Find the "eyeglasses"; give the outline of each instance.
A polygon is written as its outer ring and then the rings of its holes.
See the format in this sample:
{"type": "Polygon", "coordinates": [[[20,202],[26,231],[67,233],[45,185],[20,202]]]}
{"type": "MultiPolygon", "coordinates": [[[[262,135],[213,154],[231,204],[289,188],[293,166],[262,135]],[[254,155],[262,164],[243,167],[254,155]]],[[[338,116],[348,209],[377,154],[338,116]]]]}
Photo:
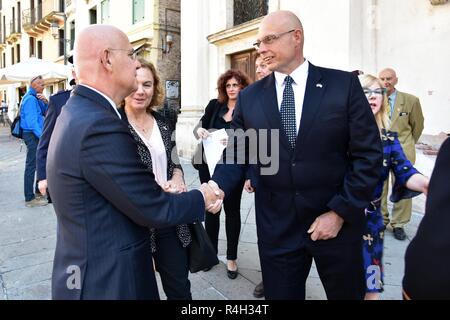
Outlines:
{"type": "Polygon", "coordinates": [[[385,89],[383,88],[373,89],[364,88],[363,91],[367,98],[371,96],[372,95],[383,95],[385,93],[385,89]]]}
{"type": "Polygon", "coordinates": [[[269,45],[273,43],[273,42],[281,37],[286,34],[296,31],[296,29],[292,29],[292,30],[285,32],[277,34],[268,35],[261,39],[262,40],[257,40],[253,45],[257,51],[260,47],[261,43],[264,43],[265,45],[269,45]]]}
{"type": "Polygon", "coordinates": [[[239,84],[227,84],[226,87],[226,89],[230,89],[232,88],[234,89],[239,88],[242,86],[239,84]]]}
{"type": "Polygon", "coordinates": [[[115,51],[126,51],[128,56],[133,60],[137,60],[138,50],[134,49],[129,50],[127,49],[115,49],[109,48],[106,50],[115,51]]]}

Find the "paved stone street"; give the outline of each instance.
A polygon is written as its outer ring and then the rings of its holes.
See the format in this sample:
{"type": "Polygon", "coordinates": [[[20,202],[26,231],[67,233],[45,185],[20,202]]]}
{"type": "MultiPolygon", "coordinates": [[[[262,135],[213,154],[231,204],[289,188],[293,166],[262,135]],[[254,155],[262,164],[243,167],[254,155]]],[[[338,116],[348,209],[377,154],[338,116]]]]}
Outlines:
{"type": "MultiPolygon", "coordinates": [[[[21,145],[20,141],[9,136],[8,128],[0,127],[0,300],[33,299],[50,299],[51,272],[55,243],[56,221],[52,205],[39,208],[28,208],[24,206],[23,191],[23,176],[26,147],[21,145]]],[[[221,225],[219,251],[221,263],[208,272],[201,272],[190,275],[194,300],[253,299],[252,292],[255,286],[261,279],[256,236],[253,196],[244,194],[241,213],[242,217],[242,228],[238,253],[239,277],[233,281],[226,277],[224,214],[221,215],[221,225]]],[[[424,208],[425,198],[421,196],[414,200],[414,209],[413,220],[406,228],[408,240],[403,242],[395,240],[391,232],[387,232],[385,242],[385,253],[386,289],[382,296],[383,299],[401,299],[401,281],[403,273],[403,256],[410,239],[414,236],[424,208]]],[[[325,299],[325,295],[316,271],[313,267],[308,282],[307,295],[308,299],[325,299]]],[[[424,173],[430,176],[435,157],[418,154],[417,167],[424,173]]],[[[186,160],[184,166],[187,184],[191,188],[199,186],[197,173],[186,160]]],[[[161,296],[164,299],[164,294],[160,288],[161,296]]]]}

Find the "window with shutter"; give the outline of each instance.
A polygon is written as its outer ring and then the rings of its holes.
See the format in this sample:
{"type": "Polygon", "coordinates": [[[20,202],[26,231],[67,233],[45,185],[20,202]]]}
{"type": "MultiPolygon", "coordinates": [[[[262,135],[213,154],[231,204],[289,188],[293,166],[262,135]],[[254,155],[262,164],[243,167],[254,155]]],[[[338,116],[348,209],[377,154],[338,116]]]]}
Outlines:
{"type": "Polygon", "coordinates": [[[104,24],[109,22],[109,9],[110,3],[109,5],[109,0],[105,0],[101,2],[101,23],[104,24]]]}
{"type": "Polygon", "coordinates": [[[133,4],[133,24],[135,24],[139,22],[144,20],[145,16],[145,1],[143,0],[132,0],[133,4]]]}

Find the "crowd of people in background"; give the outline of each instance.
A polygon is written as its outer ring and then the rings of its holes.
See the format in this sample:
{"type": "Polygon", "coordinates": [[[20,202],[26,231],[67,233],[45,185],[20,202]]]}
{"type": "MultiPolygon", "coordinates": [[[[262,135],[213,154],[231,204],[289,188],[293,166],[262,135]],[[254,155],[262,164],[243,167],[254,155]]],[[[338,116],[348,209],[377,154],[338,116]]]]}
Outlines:
{"type": "MultiPolygon", "coordinates": [[[[406,240],[404,227],[411,219],[411,197],[429,193],[425,217],[407,252],[404,285],[404,299],[449,298],[450,280],[444,264],[450,243],[432,230],[446,234],[444,221],[448,220],[448,192],[442,189],[448,175],[448,140],[444,145],[431,181],[415,168],[415,146],[424,128],[424,119],[418,97],[396,90],[398,79],[395,71],[389,67],[380,71],[378,77],[360,72],[346,72],[316,66],[303,56],[304,32],[300,19],[290,11],[275,11],[261,21],[256,41],[255,82],[241,70],[228,69],[217,80],[217,98],[210,100],[192,134],[202,143],[216,130],[257,131],[258,148],[277,151],[278,170],[273,174],[263,173],[267,164],[249,148],[243,136],[233,133],[224,141],[225,153],[236,154],[238,146],[244,146],[246,162],[218,163],[212,174],[205,160],[196,167],[201,185],[198,190],[187,190],[173,135],[177,122],[163,114],[164,95],[158,71],[152,63],[138,57],[125,34],[114,26],[92,25],[77,35],[73,58],[75,87],[46,98],[42,93],[46,84],[40,75],[32,79],[20,105],[21,126],[27,151],[24,178],[25,206],[36,207],[53,203],[58,222],[57,239],[52,278],[53,299],[160,299],[154,271],[159,273],[165,294],[169,300],[192,300],[189,276],[189,250],[192,240],[189,224],[204,221],[206,232],[218,254],[221,207],[225,216],[226,248],[226,275],[231,281],[238,277],[238,246],[241,229],[241,199],[243,190],[255,194],[255,212],[262,280],[254,289],[254,297],[270,299],[305,299],[307,278],[314,260],[328,299],[379,300],[384,285],[383,238],[388,227],[397,240],[406,240]],[[391,218],[387,208],[387,195],[393,204],[391,218]],[[426,272],[430,260],[437,273],[426,272]],[[421,256],[428,252],[426,262],[421,256]]],[[[8,109],[2,100],[1,119],[8,109]]]]}

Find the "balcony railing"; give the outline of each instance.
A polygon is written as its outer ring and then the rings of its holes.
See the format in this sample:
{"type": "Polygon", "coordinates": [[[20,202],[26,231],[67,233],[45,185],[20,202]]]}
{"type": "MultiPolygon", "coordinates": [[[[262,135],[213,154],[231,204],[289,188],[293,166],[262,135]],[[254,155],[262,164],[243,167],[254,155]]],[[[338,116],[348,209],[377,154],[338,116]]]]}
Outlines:
{"type": "Polygon", "coordinates": [[[4,33],[5,38],[1,40],[3,40],[10,44],[16,41],[21,38],[21,27],[17,18],[7,23],[5,28],[4,33]]]}
{"type": "Polygon", "coordinates": [[[34,8],[27,9],[22,11],[23,26],[26,31],[35,33],[43,28],[47,30],[50,26],[52,18],[56,16],[61,16],[64,12],[64,3],[59,0],[44,0],[41,5],[34,8]]]}
{"type": "Polygon", "coordinates": [[[20,34],[21,32],[21,28],[18,24],[18,23],[17,19],[10,21],[9,26],[7,24],[7,29],[6,36],[9,37],[16,34],[20,34]]]}

